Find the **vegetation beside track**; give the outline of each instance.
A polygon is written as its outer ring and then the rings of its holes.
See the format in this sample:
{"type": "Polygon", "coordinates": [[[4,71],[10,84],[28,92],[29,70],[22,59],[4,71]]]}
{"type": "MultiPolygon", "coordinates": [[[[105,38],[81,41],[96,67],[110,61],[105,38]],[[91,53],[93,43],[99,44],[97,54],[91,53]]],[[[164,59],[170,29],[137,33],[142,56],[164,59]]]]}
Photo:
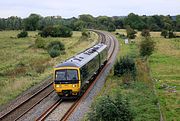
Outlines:
{"type": "Polygon", "coordinates": [[[38,32],[34,31],[30,32],[28,32],[28,37],[24,38],[17,38],[17,34],[21,31],[0,31],[0,43],[1,41],[0,48],[0,93],[0,105],[2,105],[17,97],[20,94],[32,86],[37,84],[50,75],[51,75],[53,66],[54,66],[59,63],[81,51],[82,51],[86,48],[91,46],[96,43],[98,37],[95,33],[91,33],[91,35],[89,39],[84,41],[81,39],[81,32],[73,32],[73,37],[63,38],[58,37],[54,38],[50,37],[46,38],[41,38],[46,47],[51,41],[58,41],[62,42],[65,46],[65,52],[59,56],[55,58],[51,58],[48,53],[46,49],[36,47],[35,42],[38,37],[37,36],[38,32]]]}
{"type": "MultiPolygon", "coordinates": [[[[152,38],[156,43],[156,49],[153,55],[149,57],[148,61],[142,60],[139,55],[139,43],[142,38],[139,31],[134,43],[130,44],[124,44],[124,40],[119,37],[119,35],[115,36],[118,38],[120,45],[120,51],[118,54],[118,58],[127,55],[133,58],[136,62],[137,74],[136,81],[132,81],[129,85],[123,83],[124,77],[120,77],[114,76],[113,71],[108,75],[105,85],[97,98],[101,97],[105,95],[113,96],[115,92],[119,91],[122,96],[127,98],[130,106],[130,110],[133,112],[133,116],[135,121],[144,120],[152,121],[156,120],[160,120],[160,113],[158,105],[158,100],[160,104],[160,109],[162,113],[163,119],[168,120],[179,120],[179,88],[179,80],[180,82],[179,74],[180,70],[179,59],[180,54],[179,47],[179,42],[178,38],[174,39],[167,39],[160,36],[160,32],[150,32],[152,38]]],[[[126,30],[117,30],[116,32],[126,35],[126,30]]],[[[96,102],[92,105],[96,105],[97,101],[96,102]]],[[[86,116],[83,120],[86,120],[86,116]]],[[[178,34],[180,33],[175,33],[178,34]]]]}

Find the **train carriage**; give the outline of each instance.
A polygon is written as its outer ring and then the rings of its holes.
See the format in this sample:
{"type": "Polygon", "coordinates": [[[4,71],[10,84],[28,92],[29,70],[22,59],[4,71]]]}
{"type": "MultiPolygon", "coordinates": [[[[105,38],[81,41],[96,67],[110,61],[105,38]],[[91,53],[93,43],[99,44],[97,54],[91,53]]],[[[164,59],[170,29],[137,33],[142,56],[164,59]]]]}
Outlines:
{"type": "Polygon", "coordinates": [[[107,47],[106,45],[101,43],[102,44],[98,44],[88,49],[81,53],[80,53],[73,57],[54,67],[54,83],[53,83],[55,91],[57,92],[59,96],[76,96],[80,93],[82,88],[84,87],[86,83],[88,83],[91,78],[102,66],[106,61],[107,59],[107,47]]]}

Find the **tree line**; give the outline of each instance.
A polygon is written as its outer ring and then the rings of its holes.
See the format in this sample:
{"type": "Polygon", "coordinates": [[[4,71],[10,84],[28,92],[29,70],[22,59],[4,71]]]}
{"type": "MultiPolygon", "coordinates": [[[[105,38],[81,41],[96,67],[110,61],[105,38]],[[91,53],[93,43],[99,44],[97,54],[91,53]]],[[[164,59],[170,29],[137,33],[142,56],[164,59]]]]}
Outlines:
{"type": "Polygon", "coordinates": [[[8,18],[0,18],[0,30],[22,30],[22,29],[27,31],[42,30],[47,27],[52,26],[65,26],[71,29],[72,30],[77,31],[85,29],[97,29],[111,31],[115,31],[115,29],[123,29],[129,26],[133,29],[139,30],[140,31],[144,29],[147,29],[151,31],[160,31],[164,30],[173,31],[180,31],[180,15],[173,16],[167,15],[168,16],[161,15],[145,16],[147,15],[140,16],[136,14],[132,13],[131,13],[127,16],[121,17],[117,16],[113,17],[103,16],[94,17],[91,15],[87,14],[79,15],[78,18],[73,17],[68,19],[63,18],[60,16],[52,16],[42,17],[41,15],[35,14],[30,14],[29,17],[25,18],[21,18],[16,16],[12,16],[8,18]]]}

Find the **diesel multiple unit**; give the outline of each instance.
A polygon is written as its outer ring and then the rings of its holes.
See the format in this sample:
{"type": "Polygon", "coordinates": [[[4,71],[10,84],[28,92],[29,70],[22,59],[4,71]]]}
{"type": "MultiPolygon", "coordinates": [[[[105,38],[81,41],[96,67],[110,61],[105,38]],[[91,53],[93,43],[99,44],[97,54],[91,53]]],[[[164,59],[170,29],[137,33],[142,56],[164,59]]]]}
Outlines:
{"type": "Polygon", "coordinates": [[[107,49],[107,45],[101,43],[89,48],[83,52],[78,54],[54,67],[54,81],[53,85],[55,90],[58,94],[60,96],[76,96],[80,94],[83,88],[89,81],[93,76],[93,75],[97,73],[98,71],[104,64],[107,60],[108,51],[107,49]]]}

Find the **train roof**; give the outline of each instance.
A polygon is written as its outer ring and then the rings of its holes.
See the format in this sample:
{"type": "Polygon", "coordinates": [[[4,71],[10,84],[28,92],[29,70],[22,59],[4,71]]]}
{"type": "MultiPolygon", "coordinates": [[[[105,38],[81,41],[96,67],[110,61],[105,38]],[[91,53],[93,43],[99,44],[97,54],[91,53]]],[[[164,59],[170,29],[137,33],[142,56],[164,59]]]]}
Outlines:
{"type": "Polygon", "coordinates": [[[97,53],[99,53],[104,50],[104,49],[108,46],[102,43],[99,43],[99,44],[92,46],[94,47],[89,48],[82,52],[72,57],[61,63],[56,66],[55,67],[55,68],[64,67],[79,67],[79,68],[81,67],[91,60],[99,54],[97,53]]]}

